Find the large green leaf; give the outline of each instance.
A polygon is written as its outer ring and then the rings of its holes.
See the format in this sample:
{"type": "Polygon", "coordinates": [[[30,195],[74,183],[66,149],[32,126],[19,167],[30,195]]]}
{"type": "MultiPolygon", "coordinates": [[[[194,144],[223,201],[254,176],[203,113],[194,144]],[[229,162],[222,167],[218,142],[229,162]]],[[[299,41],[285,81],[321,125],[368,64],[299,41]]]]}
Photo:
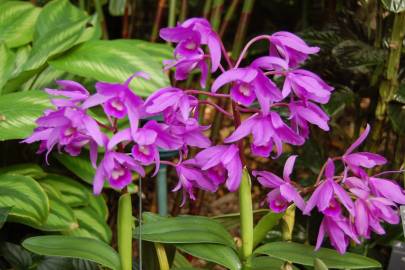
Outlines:
{"type": "Polygon", "coordinates": [[[84,181],[90,184],[92,184],[95,173],[95,169],[92,166],[88,158],[83,155],[78,156],[74,157],[71,156],[66,154],[55,154],[54,157],[68,169],[77,176],[84,181]]]}
{"type": "Polygon", "coordinates": [[[405,1],[403,0],[381,0],[386,9],[387,9],[392,12],[397,13],[399,13],[405,11],[405,1]]]}
{"type": "Polygon", "coordinates": [[[139,71],[143,71],[149,74],[152,79],[146,80],[140,78],[134,79],[130,85],[134,92],[142,96],[147,96],[159,88],[170,85],[167,75],[162,70],[162,66],[161,62],[163,58],[161,54],[151,52],[152,48],[156,47],[158,52],[167,47],[150,43],[146,47],[144,41],[132,40],[115,40],[111,41],[103,40],[90,41],[83,44],[68,54],[51,61],[50,64],[55,68],[78,75],[91,78],[102,81],[122,83],[135,72],[139,71]]]}
{"type": "Polygon", "coordinates": [[[20,164],[12,165],[5,167],[1,167],[0,170],[0,174],[6,174],[4,173],[23,175],[29,176],[35,179],[44,177],[46,174],[39,165],[32,163],[23,163],[25,164],[20,164]]]}
{"type": "Polygon", "coordinates": [[[32,178],[27,176],[8,174],[0,174],[0,207],[11,207],[8,218],[10,220],[19,222],[30,225],[42,225],[46,220],[49,213],[49,203],[47,195],[39,184],[32,178]]]}
{"type": "Polygon", "coordinates": [[[37,228],[44,231],[66,231],[75,229],[79,226],[77,222],[76,218],[70,206],[65,203],[62,199],[62,195],[58,191],[53,189],[53,187],[44,183],[40,183],[46,191],[49,199],[50,206],[50,210],[49,214],[45,223],[37,228]]]}
{"type": "Polygon", "coordinates": [[[59,257],[45,256],[38,264],[37,268],[34,269],[39,270],[55,270],[59,269],[68,270],[77,270],[73,267],[72,263],[72,259],[69,258],[59,257]]]}
{"type": "Polygon", "coordinates": [[[20,46],[28,43],[32,40],[34,31],[34,26],[41,9],[34,6],[30,2],[16,1],[7,1],[0,4],[0,41],[4,41],[9,48],[19,47],[20,46]]]}
{"type": "MultiPolygon", "coordinates": [[[[240,226],[240,213],[231,213],[229,214],[224,214],[211,217],[213,219],[217,221],[223,225],[223,226],[229,230],[236,228],[240,226]]],[[[254,219],[255,218],[257,218],[261,217],[269,212],[269,210],[267,209],[256,209],[258,210],[253,210],[254,219]]]]}
{"type": "Polygon", "coordinates": [[[12,73],[14,65],[15,57],[15,53],[10,50],[4,42],[0,42],[0,93],[2,92],[1,90],[3,86],[6,82],[9,77],[12,73]]]}
{"type": "Polygon", "coordinates": [[[24,270],[29,269],[32,265],[32,259],[31,254],[19,245],[7,242],[3,242],[2,244],[0,241],[0,253],[7,261],[12,267],[12,269],[17,270],[24,270]]]}
{"type": "Polygon", "coordinates": [[[108,207],[106,202],[105,199],[102,194],[97,196],[92,194],[90,194],[89,197],[89,207],[102,219],[106,221],[107,221],[109,213],[108,212],[108,207]]]}
{"type": "Polygon", "coordinates": [[[1,207],[0,210],[0,229],[2,228],[4,224],[7,220],[8,215],[11,209],[11,207],[1,207]]]}
{"type": "Polygon", "coordinates": [[[49,185],[58,190],[61,194],[62,198],[60,199],[70,206],[74,207],[81,206],[85,206],[89,204],[89,198],[88,193],[85,186],[74,180],[68,177],[59,175],[49,174],[41,180],[40,183],[45,183],[49,185]]]}
{"type": "Polygon", "coordinates": [[[81,208],[73,209],[75,215],[79,223],[79,227],[73,230],[63,232],[68,235],[90,237],[96,239],[101,240],[107,243],[111,242],[112,233],[110,228],[104,219],[99,217],[95,211],[89,207],[85,207],[81,208]]]}
{"type": "Polygon", "coordinates": [[[278,224],[280,219],[282,218],[283,214],[279,213],[269,212],[269,213],[262,217],[254,228],[253,246],[255,247],[264,239],[267,234],[274,226],[278,224]]]}
{"type": "Polygon", "coordinates": [[[83,237],[63,236],[40,236],[27,239],[22,243],[24,247],[32,252],[42,255],[78,258],[89,260],[114,270],[120,270],[121,268],[119,257],[115,250],[105,243],[97,240],[83,237]]]}
{"type": "Polygon", "coordinates": [[[350,253],[346,253],[342,255],[332,249],[322,248],[315,252],[313,246],[290,242],[274,242],[263,245],[255,250],[255,254],[264,254],[271,257],[294,263],[310,266],[314,266],[314,259],[317,258],[321,259],[329,268],[346,269],[355,269],[378,268],[382,267],[380,263],[370,258],[356,254],[350,253]]]}
{"type": "Polygon", "coordinates": [[[209,218],[200,216],[178,216],[180,217],[164,218],[159,219],[159,222],[151,222],[147,223],[142,226],[142,231],[140,232],[139,227],[135,230],[134,237],[139,238],[140,233],[143,240],[166,243],[213,243],[226,245],[232,247],[234,247],[233,239],[223,226],[217,222],[209,218]]]}
{"type": "Polygon", "coordinates": [[[231,270],[237,270],[241,269],[241,263],[238,256],[232,248],[223,245],[217,244],[209,244],[203,243],[205,244],[176,244],[176,247],[181,250],[196,257],[204,259],[204,260],[216,263],[226,267],[231,270]]]}
{"type": "MultiPolygon", "coordinates": [[[[253,257],[251,262],[252,266],[252,270],[280,270],[284,264],[284,261],[282,260],[277,259],[265,256],[260,256],[258,257],[253,257]]],[[[296,266],[292,266],[292,270],[299,270],[296,266]]]]}
{"type": "Polygon", "coordinates": [[[0,141],[14,139],[21,139],[30,135],[35,127],[35,120],[42,114],[44,110],[51,107],[47,94],[39,91],[26,92],[14,93],[5,95],[0,98],[0,141]]]}
{"type": "Polygon", "coordinates": [[[44,35],[48,32],[57,27],[62,26],[66,26],[81,19],[87,18],[87,15],[83,11],[71,4],[69,0],[55,0],[47,3],[44,7],[42,11],[39,15],[35,27],[35,37],[36,39],[44,35]]]}

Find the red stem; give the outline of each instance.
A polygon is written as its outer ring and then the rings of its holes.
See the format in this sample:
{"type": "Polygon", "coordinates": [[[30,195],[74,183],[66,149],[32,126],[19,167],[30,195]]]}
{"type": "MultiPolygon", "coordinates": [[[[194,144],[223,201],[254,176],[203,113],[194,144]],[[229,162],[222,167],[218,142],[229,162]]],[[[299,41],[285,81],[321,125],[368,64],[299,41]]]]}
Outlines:
{"type": "Polygon", "coordinates": [[[233,117],[233,115],[226,111],[222,108],[216,104],[210,101],[206,100],[199,100],[198,103],[201,104],[205,104],[210,105],[217,109],[220,112],[232,119],[233,117]]]}

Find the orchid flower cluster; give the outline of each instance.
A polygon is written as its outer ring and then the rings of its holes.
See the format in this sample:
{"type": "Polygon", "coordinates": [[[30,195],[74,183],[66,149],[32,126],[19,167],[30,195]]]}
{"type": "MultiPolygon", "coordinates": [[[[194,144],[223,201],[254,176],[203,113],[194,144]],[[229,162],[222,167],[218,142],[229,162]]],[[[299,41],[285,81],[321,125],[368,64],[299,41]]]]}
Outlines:
{"type": "MultiPolygon", "coordinates": [[[[155,165],[155,175],[161,163],[173,166],[178,174],[178,183],[172,191],[183,191],[183,204],[187,197],[195,200],[195,190],[200,189],[215,192],[223,183],[230,192],[238,190],[242,176],[242,171],[246,164],[243,151],[243,139],[251,136],[250,151],[253,156],[278,158],[283,152],[283,144],[302,145],[309,136],[309,125],[315,125],[325,131],[329,130],[329,118],[319,105],[329,101],[333,89],[317,75],[299,67],[309,56],[318,52],[320,48],[308,46],[301,38],[291,33],[283,32],[259,36],[248,42],[236,62],[229,57],[222,42],[207,20],[200,18],[192,18],[174,27],[161,29],[160,35],[164,40],[177,44],[174,50],[174,59],[165,61],[165,69],[175,69],[174,77],[176,81],[186,80],[196,69],[201,71],[201,88],[206,88],[208,74],[220,73],[213,81],[209,91],[171,87],[159,89],[145,100],[135,94],[128,86],[133,79],[142,80],[150,79],[146,73],[137,72],[122,84],[101,82],[95,84],[96,93],[91,95],[80,83],[69,81],[57,81],[61,89],[45,89],[48,94],[55,96],[52,101],[55,108],[46,111],[37,121],[38,128],[24,142],[29,143],[40,142],[39,152],[49,154],[54,147],[76,157],[85,146],[89,149],[91,162],[96,169],[93,186],[94,194],[100,194],[106,181],[111,188],[122,189],[132,182],[133,171],[143,177],[145,173],[145,166],[155,165]],[[213,144],[207,136],[210,127],[200,125],[199,110],[201,105],[209,105],[233,121],[236,130],[220,144],[213,144]],[[262,40],[269,42],[268,55],[260,57],[245,66],[240,66],[248,50],[255,42],[262,40]],[[177,162],[160,160],[159,150],[175,150],[178,154],[177,162]],[[230,102],[231,108],[220,106],[211,99],[225,99],[230,102]],[[93,108],[98,106],[104,110],[105,118],[96,117],[93,108]],[[156,122],[156,116],[160,116],[164,120],[156,122]],[[202,94],[211,98],[199,99],[202,94]],[[103,153],[103,158],[98,158],[98,152],[103,153]]],[[[371,233],[384,234],[381,222],[399,223],[397,204],[405,204],[405,193],[397,184],[378,175],[370,176],[364,170],[387,163],[384,158],[376,154],[354,151],[366,137],[369,131],[369,125],[360,137],[342,156],[329,159],[321,170],[316,184],[312,187],[302,187],[290,178],[297,156],[290,156],[286,161],[282,179],[269,171],[252,171],[262,187],[271,189],[267,196],[269,207],[276,212],[283,212],[292,202],[305,214],[310,214],[315,207],[324,216],[319,232],[317,248],[321,245],[325,234],[329,236],[331,243],[339,252],[344,253],[350,239],[359,243],[360,237],[369,238],[371,233]],[[344,169],[340,175],[335,175],[335,164],[338,160],[343,163],[344,169]]]]}

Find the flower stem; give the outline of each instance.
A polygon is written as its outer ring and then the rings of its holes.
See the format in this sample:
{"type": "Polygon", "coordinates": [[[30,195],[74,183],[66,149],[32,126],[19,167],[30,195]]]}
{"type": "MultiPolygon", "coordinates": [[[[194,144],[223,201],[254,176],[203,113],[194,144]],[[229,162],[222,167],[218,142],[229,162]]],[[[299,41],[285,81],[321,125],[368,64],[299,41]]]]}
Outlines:
{"type": "Polygon", "coordinates": [[[121,262],[122,266],[122,270],[132,270],[132,211],[131,193],[126,193],[120,196],[118,207],[118,218],[117,222],[118,232],[118,249],[121,262]]]}
{"type": "Polygon", "coordinates": [[[166,253],[164,246],[160,243],[154,242],[156,243],[154,243],[158,259],[160,267],[160,270],[168,270],[170,269],[166,253]]]}
{"type": "Polygon", "coordinates": [[[243,49],[236,63],[235,68],[239,67],[240,64],[247,52],[251,45],[252,46],[255,42],[265,39],[270,41],[270,36],[268,35],[260,35],[250,40],[243,49]]]}
{"type": "Polygon", "coordinates": [[[241,234],[242,243],[241,252],[241,258],[243,263],[246,267],[248,257],[249,258],[252,254],[253,250],[253,211],[252,204],[251,185],[251,181],[248,170],[244,167],[243,174],[239,190],[239,202],[240,212],[241,234]]]}
{"type": "Polygon", "coordinates": [[[176,22],[176,0],[169,0],[169,9],[168,26],[170,27],[174,27],[176,22]]]}
{"type": "Polygon", "coordinates": [[[185,90],[185,93],[190,94],[198,94],[205,95],[213,97],[224,98],[228,98],[231,96],[228,94],[219,94],[206,91],[196,90],[185,90]]]}
{"type": "Polygon", "coordinates": [[[226,111],[222,108],[216,104],[207,100],[201,100],[197,103],[202,104],[207,104],[212,106],[218,111],[230,118],[232,119],[233,117],[233,115],[226,111]]]}

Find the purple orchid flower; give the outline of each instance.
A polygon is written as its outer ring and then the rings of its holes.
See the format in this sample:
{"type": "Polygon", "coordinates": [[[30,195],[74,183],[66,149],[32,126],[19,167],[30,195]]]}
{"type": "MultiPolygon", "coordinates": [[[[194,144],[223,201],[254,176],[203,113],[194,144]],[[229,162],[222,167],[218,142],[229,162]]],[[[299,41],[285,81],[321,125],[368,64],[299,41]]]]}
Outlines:
{"type": "Polygon", "coordinates": [[[293,71],[289,71],[286,75],[282,91],[283,98],[287,97],[292,91],[298,97],[304,101],[311,100],[322,104],[326,104],[329,100],[332,92],[334,88],[325,83],[319,76],[309,71],[301,69],[298,69],[293,71]]]}
{"type": "Polygon", "coordinates": [[[286,60],[291,67],[295,67],[307,59],[309,54],[315,54],[319,52],[319,47],[311,47],[306,44],[301,38],[289,32],[281,31],[275,33],[271,35],[270,39],[271,43],[270,48],[270,56],[280,56],[286,59],[286,60]]]}
{"type": "Polygon", "coordinates": [[[277,153],[276,157],[280,156],[282,152],[282,143],[286,142],[293,145],[301,145],[304,143],[304,139],[298,135],[282,121],[281,117],[275,112],[270,112],[267,116],[260,113],[256,113],[249,118],[243,121],[239,127],[227,138],[223,141],[227,143],[235,142],[251,134],[253,135],[252,153],[259,156],[268,157],[272,151],[273,143],[276,145],[277,153]]]}
{"type": "Polygon", "coordinates": [[[275,84],[268,78],[264,74],[260,69],[252,67],[246,68],[237,68],[229,70],[221,74],[214,82],[211,89],[212,92],[217,92],[219,88],[220,88],[226,84],[233,82],[234,83],[230,91],[231,97],[235,102],[248,106],[257,98],[258,101],[264,114],[268,114],[271,103],[282,99],[281,93],[275,84]]]}
{"type": "Polygon", "coordinates": [[[211,72],[215,72],[219,67],[221,59],[221,43],[220,39],[207,20],[203,18],[191,18],[176,26],[177,27],[164,28],[160,30],[160,37],[167,41],[179,43],[175,50],[175,54],[186,58],[186,59],[200,54],[200,45],[207,45],[209,49],[212,67],[211,68],[211,72]]]}
{"type": "Polygon", "coordinates": [[[41,152],[47,151],[46,156],[46,161],[49,154],[55,145],[58,145],[59,150],[62,148],[72,156],[76,156],[80,154],[82,147],[89,143],[91,152],[98,147],[93,143],[95,142],[101,146],[105,144],[105,135],[102,134],[95,120],[86,114],[85,111],[75,107],[63,107],[55,111],[51,110],[46,111],[44,116],[38,118],[36,122],[38,127],[34,131],[32,135],[21,142],[26,143],[33,143],[39,141],[41,142],[40,151],[41,152]]]}
{"type": "Polygon", "coordinates": [[[183,140],[183,144],[194,147],[205,148],[211,146],[211,141],[205,136],[203,132],[207,130],[210,126],[201,126],[196,119],[190,117],[187,121],[183,122],[172,123],[170,126],[170,130],[175,136],[180,138],[183,140]]]}
{"type": "Polygon", "coordinates": [[[305,102],[300,101],[294,102],[289,103],[290,115],[289,120],[290,118],[293,130],[296,130],[299,135],[307,139],[309,135],[309,127],[308,123],[316,125],[320,128],[325,131],[329,131],[328,121],[330,120],[329,116],[320,108],[314,104],[310,102],[305,102]]]}
{"type": "Polygon", "coordinates": [[[59,108],[64,107],[73,107],[78,105],[78,103],[83,101],[88,98],[90,94],[85,87],[78,83],[74,81],[66,80],[59,80],[55,82],[62,88],[60,89],[54,89],[46,88],[45,91],[48,95],[67,97],[60,99],[52,99],[52,104],[59,108]]]}
{"type": "Polygon", "coordinates": [[[335,199],[337,198],[342,205],[346,208],[349,213],[353,216],[355,215],[354,210],[354,206],[353,202],[348,194],[343,187],[335,182],[333,178],[334,177],[335,167],[332,159],[328,159],[325,172],[326,180],[316,188],[310,199],[308,200],[305,208],[303,212],[305,215],[309,215],[312,209],[317,206],[318,210],[323,213],[331,216],[335,216],[340,215],[340,207],[335,199]]]}
{"type": "Polygon", "coordinates": [[[344,174],[346,175],[348,168],[356,174],[363,173],[365,172],[359,167],[372,168],[378,165],[383,165],[388,161],[380,155],[372,153],[366,152],[361,152],[353,153],[354,150],[366,139],[368,135],[371,127],[367,124],[366,128],[356,141],[348,148],[342,157],[343,161],[347,167],[344,174]]]}
{"type": "Polygon", "coordinates": [[[119,132],[114,135],[109,142],[107,148],[110,151],[118,144],[124,141],[134,141],[135,143],[131,150],[133,159],[143,165],[149,165],[153,163],[156,165],[155,175],[157,173],[160,163],[159,151],[158,147],[168,150],[178,150],[183,144],[182,139],[171,134],[168,125],[160,124],[153,120],[146,123],[142,128],[138,128],[134,135],[132,134],[130,129],[126,129],[119,132]]]}
{"type": "Polygon", "coordinates": [[[288,158],[284,166],[283,179],[274,174],[270,172],[264,171],[253,171],[253,174],[258,180],[262,186],[273,189],[267,195],[267,201],[270,207],[273,211],[278,213],[286,210],[290,202],[294,202],[299,209],[304,210],[305,206],[305,202],[299,194],[299,193],[293,185],[290,176],[292,172],[297,155],[293,155],[288,158]]]}
{"type": "Polygon", "coordinates": [[[315,250],[318,250],[321,246],[326,233],[329,237],[331,244],[339,253],[344,254],[346,250],[349,243],[349,239],[351,239],[357,243],[360,243],[350,223],[347,219],[342,216],[331,216],[325,215],[322,221],[319,231],[315,250]]]}
{"type": "Polygon", "coordinates": [[[194,109],[198,102],[195,97],[187,94],[182,90],[178,88],[170,87],[166,87],[168,88],[163,88],[154,93],[146,99],[144,105],[146,113],[153,114],[160,113],[165,111],[170,110],[174,112],[179,112],[183,120],[186,121],[188,120],[191,112],[194,109]]]}
{"type": "Polygon", "coordinates": [[[118,189],[122,189],[132,182],[132,171],[137,172],[142,178],[145,174],[143,167],[138,164],[133,158],[124,153],[120,153],[112,151],[106,151],[103,159],[100,163],[96,171],[93,183],[93,191],[96,195],[100,194],[104,184],[104,181],[107,180],[109,184],[112,188],[118,189]]]}
{"type": "MultiPolygon", "coordinates": [[[[239,150],[237,146],[233,144],[229,145],[219,145],[210,147],[203,150],[196,155],[194,159],[196,164],[204,171],[209,171],[212,173],[218,172],[222,172],[226,171],[227,175],[226,183],[226,187],[232,192],[238,189],[241,180],[242,174],[242,163],[239,154],[239,150]]],[[[218,179],[218,175],[214,178],[218,179]]]]}
{"type": "Polygon", "coordinates": [[[184,205],[186,198],[187,193],[191,200],[195,200],[194,189],[198,188],[212,192],[216,192],[218,186],[208,179],[206,172],[202,171],[197,165],[194,160],[191,159],[180,163],[176,165],[176,171],[179,177],[179,181],[172,191],[176,192],[183,188],[183,199],[181,205],[184,205]]]}
{"type": "Polygon", "coordinates": [[[131,133],[134,136],[137,130],[139,124],[139,120],[144,114],[142,104],[143,106],[143,101],[140,97],[133,93],[129,86],[130,83],[134,77],[141,77],[145,79],[149,79],[149,76],[143,72],[137,72],[132,76],[123,84],[99,82],[96,85],[97,93],[91,96],[83,103],[82,108],[85,109],[102,104],[105,112],[108,115],[120,119],[127,115],[130,123],[131,133]]]}
{"type": "Polygon", "coordinates": [[[401,205],[405,205],[405,191],[396,183],[390,180],[377,177],[373,176],[368,179],[368,182],[372,193],[377,196],[385,198],[394,202],[401,205]]]}

